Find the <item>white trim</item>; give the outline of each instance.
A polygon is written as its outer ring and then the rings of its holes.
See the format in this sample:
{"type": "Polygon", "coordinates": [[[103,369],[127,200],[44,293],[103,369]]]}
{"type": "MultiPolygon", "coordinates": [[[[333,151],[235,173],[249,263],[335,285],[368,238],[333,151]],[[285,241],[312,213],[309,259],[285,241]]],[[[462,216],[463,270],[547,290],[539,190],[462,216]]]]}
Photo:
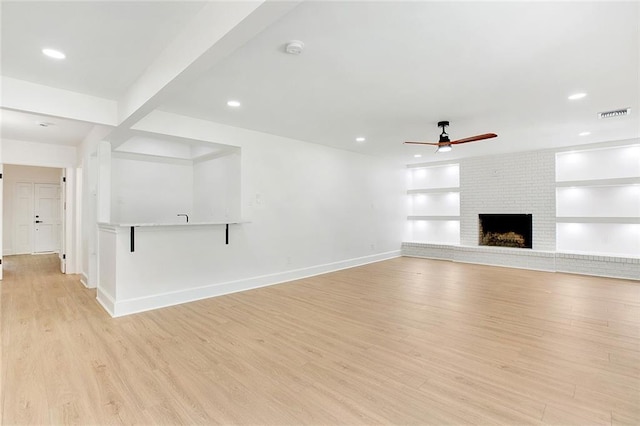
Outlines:
{"type": "Polygon", "coordinates": [[[265,275],[190,289],[165,293],[144,297],[118,301],[113,304],[113,299],[98,289],[98,300],[113,317],[117,317],[180,304],[208,298],[279,284],[327,273],[394,258],[402,256],[400,250],[393,251],[336,262],[272,274],[265,275]]]}
{"type": "Polygon", "coordinates": [[[640,184],[640,177],[631,177],[627,178],[612,178],[598,179],[582,180],[560,181],[556,181],[556,187],[560,188],[569,187],[581,187],[620,186],[635,185],[640,184]]]}
{"type": "Polygon", "coordinates": [[[111,316],[114,317],[115,307],[115,303],[112,297],[102,290],[103,289],[97,288],[97,294],[96,299],[111,316]]]}
{"type": "Polygon", "coordinates": [[[165,163],[170,164],[185,165],[189,166],[193,165],[193,161],[188,158],[184,158],[165,156],[142,153],[131,152],[114,150],[112,153],[112,159],[118,159],[138,161],[148,162],[165,163]]]}
{"type": "Polygon", "coordinates": [[[421,168],[442,167],[459,165],[459,159],[454,160],[447,160],[441,161],[425,162],[415,163],[406,165],[406,168],[412,169],[413,168],[421,168]]]}
{"type": "Polygon", "coordinates": [[[83,272],[82,272],[78,275],[80,275],[80,282],[87,288],[91,288],[88,284],[88,276],[83,272]]]}
{"type": "Polygon", "coordinates": [[[239,148],[235,147],[231,147],[234,149],[229,149],[218,151],[216,151],[198,156],[192,158],[193,163],[196,164],[219,158],[221,158],[239,153],[239,148]]]}
{"type": "Polygon", "coordinates": [[[579,217],[557,216],[556,219],[556,223],[599,223],[626,224],[640,224],[640,217],[607,217],[599,216],[579,217]]]}
{"type": "Polygon", "coordinates": [[[437,188],[417,189],[411,189],[407,190],[407,194],[411,195],[412,194],[419,194],[442,193],[460,193],[460,187],[458,186],[456,187],[441,187],[437,188]]]}
{"type": "Polygon", "coordinates": [[[460,220],[460,216],[451,216],[429,215],[409,215],[411,216],[407,216],[407,220],[430,221],[458,221],[460,220]]]}

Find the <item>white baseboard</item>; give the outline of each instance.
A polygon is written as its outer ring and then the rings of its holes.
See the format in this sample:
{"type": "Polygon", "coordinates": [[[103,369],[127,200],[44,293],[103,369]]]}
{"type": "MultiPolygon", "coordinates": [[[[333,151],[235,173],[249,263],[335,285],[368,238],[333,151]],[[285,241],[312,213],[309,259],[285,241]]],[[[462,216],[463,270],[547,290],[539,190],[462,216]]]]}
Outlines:
{"type": "Polygon", "coordinates": [[[82,272],[78,275],[80,275],[80,282],[87,288],[91,288],[93,287],[89,287],[88,282],[89,282],[88,277],[84,272],[82,272]]]}
{"type": "Polygon", "coordinates": [[[112,297],[100,289],[98,287],[96,299],[111,316],[114,317],[115,309],[115,302],[112,297]]]}
{"type": "Polygon", "coordinates": [[[299,269],[223,283],[218,283],[206,286],[159,294],[125,300],[115,301],[107,295],[98,289],[98,300],[113,317],[117,317],[180,304],[208,298],[287,282],[358,266],[402,256],[400,249],[388,252],[305,268],[299,269]]]}

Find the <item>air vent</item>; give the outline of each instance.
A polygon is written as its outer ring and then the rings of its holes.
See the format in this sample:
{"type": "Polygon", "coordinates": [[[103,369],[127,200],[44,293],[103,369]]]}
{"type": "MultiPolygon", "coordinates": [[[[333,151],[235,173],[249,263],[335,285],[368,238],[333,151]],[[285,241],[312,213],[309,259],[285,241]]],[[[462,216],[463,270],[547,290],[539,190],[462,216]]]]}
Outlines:
{"type": "Polygon", "coordinates": [[[603,112],[598,113],[598,117],[602,119],[603,118],[611,118],[616,117],[625,116],[630,114],[630,108],[624,108],[626,109],[621,109],[603,112]]]}

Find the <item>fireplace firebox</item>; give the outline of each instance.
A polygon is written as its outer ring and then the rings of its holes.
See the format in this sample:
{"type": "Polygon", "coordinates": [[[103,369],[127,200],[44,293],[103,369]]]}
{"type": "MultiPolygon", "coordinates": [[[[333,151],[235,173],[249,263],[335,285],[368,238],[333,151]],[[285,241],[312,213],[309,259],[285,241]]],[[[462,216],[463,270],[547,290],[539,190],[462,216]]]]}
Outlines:
{"type": "Polygon", "coordinates": [[[532,214],[479,214],[479,245],[490,246],[496,246],[520,248],[532,248],[532,214]]]}

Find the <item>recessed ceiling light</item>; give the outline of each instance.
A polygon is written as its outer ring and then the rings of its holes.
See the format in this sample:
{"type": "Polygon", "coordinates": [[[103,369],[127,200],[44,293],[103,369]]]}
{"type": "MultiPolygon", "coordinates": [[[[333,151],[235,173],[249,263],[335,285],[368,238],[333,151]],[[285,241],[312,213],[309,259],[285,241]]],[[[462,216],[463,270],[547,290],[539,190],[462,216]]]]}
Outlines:
{"type": "Polygon", "coordinates": [[[240,102],[235,100],[229,100],[227,103],[228,106],[233,107],[240,107],[240,102]]]}
{"type": "Polygon", "coordinates": [[[414,158],[420,158],[423,156],[420,154],[416,154],[415,153],[414,158]]]}
{"type": "Polygon", "coordinates": [[[571,95],[567,98],[570,100],[576,100],[581,99],[587,96],[587,94],[585,93],[576,93],[571,95]]]}
{"type": "Polygon", "coordinates": [[[356,140],[358,142],[364,142],[366,139],[363,137],[357,137],[356,140]]]}
{"type": "Polygon", "coordinates": [[[56,59],[65,59],[66,55],[62,52],[57,50],[48,48],[44,48],[43,50],[42,48],[42,53],[47,56],[56,59]]]}
{"type": "Polygon", "coordinates": [[[579,132],[579,136],[587,136],[591,134],[591,132],[587,131],[585,131],[580,133],[579,132]]]}

